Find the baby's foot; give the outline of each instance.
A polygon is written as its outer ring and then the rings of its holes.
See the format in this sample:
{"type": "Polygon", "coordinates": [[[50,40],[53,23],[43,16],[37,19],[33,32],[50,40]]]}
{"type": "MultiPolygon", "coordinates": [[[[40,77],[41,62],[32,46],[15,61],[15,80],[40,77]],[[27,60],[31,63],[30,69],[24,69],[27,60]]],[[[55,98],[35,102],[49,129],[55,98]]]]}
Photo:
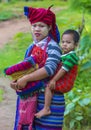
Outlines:
{"type": "Polygon", "coordinates": [[[44,108],[42,110],[35,114],[35,115],[37,118],[41,118],[42,116],[46,116],[50,114],[51,114],[50,108],[49,110],[48,110],[44,108]]]}

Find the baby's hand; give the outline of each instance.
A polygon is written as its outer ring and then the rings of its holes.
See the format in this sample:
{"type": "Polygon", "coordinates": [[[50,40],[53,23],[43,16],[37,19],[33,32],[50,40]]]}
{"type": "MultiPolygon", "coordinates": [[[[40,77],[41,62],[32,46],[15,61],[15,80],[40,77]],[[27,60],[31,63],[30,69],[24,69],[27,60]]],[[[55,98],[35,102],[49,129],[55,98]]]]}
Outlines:
{"type": "Polygon", "coordinates": [[[56,82],[53,80],[51,80],[48,85],[48,87],[52,90],[54,90],[56,85],[56,82]]]}

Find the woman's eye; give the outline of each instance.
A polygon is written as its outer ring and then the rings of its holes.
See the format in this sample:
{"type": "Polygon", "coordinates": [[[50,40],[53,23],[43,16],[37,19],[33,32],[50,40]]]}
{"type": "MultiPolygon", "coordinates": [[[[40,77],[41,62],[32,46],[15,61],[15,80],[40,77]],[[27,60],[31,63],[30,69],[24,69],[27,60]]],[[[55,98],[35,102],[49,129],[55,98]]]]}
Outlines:
{"type": "Polygon", "coordinates": [[[36,27],[36,25],[32,25],[32,27],[36,27]]]}
{"type": "Polygon", "coordinates": [[[36,27],[37,25],[36,24],[32,24],[32,27],[36,27]]]}
{"type": "Polygon", "coordinates": [[[45,26],[41,25],[39,27],[43,28],[45,26]]]}

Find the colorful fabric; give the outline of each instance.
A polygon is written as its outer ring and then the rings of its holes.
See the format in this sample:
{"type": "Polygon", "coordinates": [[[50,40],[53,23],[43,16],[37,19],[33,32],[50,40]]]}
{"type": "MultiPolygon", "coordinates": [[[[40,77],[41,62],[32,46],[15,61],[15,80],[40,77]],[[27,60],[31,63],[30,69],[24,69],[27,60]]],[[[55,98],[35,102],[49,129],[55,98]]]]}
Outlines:
{"type": "Polygon", "coordinates": [[[19,115],[19,120],[17,128],[18,130],[22,130],[22,125],[24,125],[28,124],[28,130],[32,130],[32,126],[34,118],[34,115],[36,111],[37,99],[36,94],[35,97],[34,95],[32,99],[32,97],[28,97],[25,101],[25,99],[21,99],[19,105],[19,113],[20,117],[19,115]]]}
{"type": "MultiPolygon", "coordinates": [[[[59,62],[60,62],[60,59],[61,53],[59,45],[57,45],[55,41],[51,39],[49,43],[48,44],[47,49],[46,47],[46,52],[48,56],[46,62],[44,66],[49,75],[49,76],[54,74],[55,71],[59,62]]],[[[17,130],[17,128],[19,121],[20,116],[19,111],[19,105],[21,100],[20,97],[18,97],[17,102],[16,110],[15,125],[14,130],[17,130]]],[[[25,57],[26,58],[30,55],[32,54],[29,52],[33,52],[30,50],[32,50],[34,45],[33,45],[29,46],[29,47],[26,52],[25,57]]],[[[29,124],[25,124],[27,125],[22,125],[22,130],[28,130],[28,128],[29,124]]],[[[43,46],[45,46],[46,42],[47,38],[46,37],[43,41],[43,44],[44,42],[43,46]]],[[[42,88],[46,87],[42,84],[41,87],[42,88]]],[[[41,40],[41,44],[42,45],[42,42],[41,40]]],[[[49,80],[47,79],[46,79],[47,81],[49,80]]],[[[38,45],[37,43],[36,45],[38,45]]],[[[41,48],[43,47],[41,46],[41,48]]],[[[33,95],[32,96],[33,98],[33,95]]]]}
{"type": "Polygon", "coordinates": [[[55,91],[62,92],[63,93],[67,93],[68,92],[73,88],[74,84],[77,74],[78,66],[76,65],[74,65],[72,69],[68,72],[66,72],[66,74],[56,82],[56,86],[55,91]]]}
{"type": "Polygon", "coordinates": [[[58,28],[56,24],[56,20],[55,15],[50,9],[52,7],[47,8],[49,9],[39,8],[25,7],[24,8],[24,13],[28,18],[31,24],[38,22],[42,22],[48,25],[51,25],[52,27],[52,29],[50,31],[50,37],[51,35],[53,39],[58,43],[60,42],[60,37],[59,33],[60,35],[58,28]]]}
{"type": "Polygon", "coordinates": [[[62,58],[62,64],[59,64],[58,69],[57,67],[57,72],[56,73],[61,69],[59,68],[63,68],[66,72],[64,76],[62,77],[56,82],[56,86],[55,91],[57,91],[63,93],[69,92],[73,87],[74,85],[75,80],[77,76],[78,68],[78,57],[77,57],[75,52],[73,51],[70,52],[61,56],[62,58]]]}
{"type": "MultiPolygon", "coordinates": [[[[38,68],[43,66],[47,57],[47,55],[45,51],[46,50],[43,50],[39,47],[35,45],[34,45],[31,55],[33,56],[28,56],[30,57],[23,59],[25,60],[17,64],[11,66],[5,69],[5,71],[6,75],[10,75],[17,72],[22,71],[22,72],[24,76],[24,71],[26,75],[26,71],[24,70],[28,70],[29,71],[31,67],[35,69],[34,70],[38,69],[38,68]]],[[[18,80],[18,76],[17,74],[17,78],[18,80]]]]}
{"type": "MultiPolygon", "coordinates": [[[[65,102],[64,97],[62,93],[54,93],[52,100],[52,102],[50,108],[52,113],[50,115],[46,116],[43,117],[38,119],[37,117],[34,121],[34,130],[61,130],[63,125],[64,114],[65,108],[65,102]]],[[[37,112],[41,110],[43,108],[44,104],[44,92],[43,92],[38,95],[38,99],[37,99],[38,101],[37,112]]]]}
{"type": "Polygon", "coordinates": [[[34,57],[29,57],[27,58],[23,61],[18,63],[18,64],[13,65],[5,69],[5,71],[6,75],[10,75],[16,72],[22,71],[30,68],[36,66],[36,64],[33,58],[34,57]]]}
{"type": "Polygon", "coordinates": [[[79,60],[75,52],[73,51],[70,52],[66,54],[64,54],[60,57],[62,58],[62,64],[63,62],[62,67],[62,68],[66,70],[67,71],[69,71],[74,65],[78,65],[78,60],[79,60]]]}
{"type": "MultiPolygon", "coordinates": [[[[32,56],[29,56],[27,59],[26,57],[24,61],[10,67],[5,70],[5,73],[8,75],[12,75],[10,76],[14,79],[12,80],[16,80],[18,79],[26,74],[30,74],[29,73],[34,71],[40,67],[42,67],[45,63],[46,57],[47,59],[47,55],[45,51],[46,50],[43,50],[39,47],[35,45],[34,46],[31,53],[32,56]]],[[[40,89],[42,85],[43,86],[44,85],[44,81],[33,81],[35,82],[31,82],[27,84],[25,88],[21,89],[23,91],[16,91],[16,92],[20,97],[21,95],[21,98],[27,97],[27,94],[29,97],[30,93],[32,93],[40,89]]]]}
{"type": "Polygon", "coordinates": [[[45,50],[46,48],[43,50],[39,47],[37,46],[33,48],[31,55],[35,57],[34,58],[35,64],[36,62],[39,66],[40,69],[43,65],[44,67],[45,62],[47,58],[47,55],[45,50]]]}
{"type": "MultiPolygon", "coordinates": [[[[48,44],[47,49],[46,47],[46,52],[48,56],[48,58],[47,58],[44,66],[49,76],[52,76],[55,72],[57,68],[59,61],[60,63],[60,58],[62,53],[61,52],[60,46],[58,44],[57,45],[55,41],[51,39],[49,43],[48,44]]],[[[31,46],[30,45],[26,52],[25,57],[26,59],[28,57],[29,53],[29,51],[30,53],[33,48],[34,44],[38,45],[36,46],[41,46],[42,49],[45,45],[47,41],[47,38],[46,38],[41,41],[37,43],[33,42],[35,43],[31,46]],[[43,42],[43,46],[42,44],[43,42]]]]}

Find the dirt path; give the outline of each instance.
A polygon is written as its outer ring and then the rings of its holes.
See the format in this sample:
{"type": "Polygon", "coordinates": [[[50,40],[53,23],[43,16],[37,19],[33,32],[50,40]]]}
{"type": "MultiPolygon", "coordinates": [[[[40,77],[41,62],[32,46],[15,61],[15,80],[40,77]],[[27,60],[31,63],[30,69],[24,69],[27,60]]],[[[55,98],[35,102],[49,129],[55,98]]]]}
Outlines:
{"type": "MultiPolygon", "coordinates": [[[[10,87],[10,81],[9,79],[4,77],[0,77],[0,88],[4,89],[5,93],[4,92],[3,100],[0,104],[0,130],[13,130],[13,127],[15,115],[15,108],[16,102],[15,104],[16,99],[16,95],[14,91],[14,89],[13,91],[10,87]]],[[[29,23],[28,20],[24,19],[14,19],[14,20],[2,22],[0,22],[0,48],[4,47],[5,44],[11,40],[12,40],[12,39],[16,33],[21,32],[26,32],[30,31],[29,27],[29,23]]]]}
{"type": "Polygon", "coordinates": [[[4,93],[5,91],[3,98],[3,102],[0,103],[0,130],[13,130],[14,119],[15,115],[15,106],[16,102],[15,104],[16,99],[16,95],[14,91],[10,88],[10,80],[6,78],[2,77],[1,79],[0,77],[0,88],[4,89],[4,93]]]}
{"type": "Polygon", "coordinates": [[[17,34],[19,32],[29,32],[30,31],[29,27],[29,23],[27,19],[23,18],[21,19],[15,19],[7,21],[1,22],[0,23],[0,48],[4,46],[3,45],[10,41],[10,39],[11,41],[15,34],[17,34]]]}

